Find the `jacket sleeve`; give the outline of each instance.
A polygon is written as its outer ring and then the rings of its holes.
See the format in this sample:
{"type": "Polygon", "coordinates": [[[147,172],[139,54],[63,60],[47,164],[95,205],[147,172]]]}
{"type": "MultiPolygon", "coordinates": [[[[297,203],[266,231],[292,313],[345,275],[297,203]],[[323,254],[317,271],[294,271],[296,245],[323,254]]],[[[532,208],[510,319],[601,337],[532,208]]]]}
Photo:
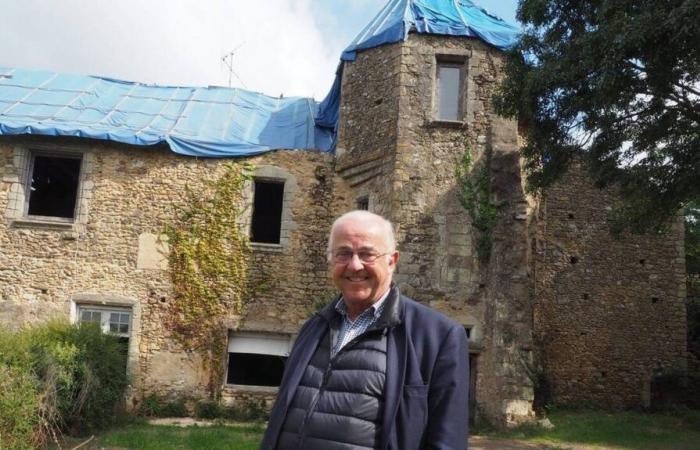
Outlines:
{"type": "Polygon", "coordinates": [[[441,345],[432,373],[428,395],[428,422],[424,438],[424,449],[457,450],[467,449],[468,421],[468,397],[469,375],[468,346],[466,334],[461,327],[455,326],[450,329],[441,345]]]}

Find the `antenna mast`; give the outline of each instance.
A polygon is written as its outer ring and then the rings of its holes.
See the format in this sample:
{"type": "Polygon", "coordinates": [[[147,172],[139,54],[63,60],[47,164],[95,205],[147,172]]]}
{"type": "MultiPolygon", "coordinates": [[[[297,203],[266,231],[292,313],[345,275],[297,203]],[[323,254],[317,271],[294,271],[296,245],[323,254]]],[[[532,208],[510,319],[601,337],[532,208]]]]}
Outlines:
{"type": "Polygon", "coordinates": [[[228,87],[231,88],[231,78],[233,74],[240,82],[243,87],[247,89],[247,87],[239,75],[235,71],[233,67],[233,58],[237,50],[243,46],[245,42],[243,42],[231,51],[223,56],[221,59],[228,69],[229,72],[228,77],[228,87]]]}

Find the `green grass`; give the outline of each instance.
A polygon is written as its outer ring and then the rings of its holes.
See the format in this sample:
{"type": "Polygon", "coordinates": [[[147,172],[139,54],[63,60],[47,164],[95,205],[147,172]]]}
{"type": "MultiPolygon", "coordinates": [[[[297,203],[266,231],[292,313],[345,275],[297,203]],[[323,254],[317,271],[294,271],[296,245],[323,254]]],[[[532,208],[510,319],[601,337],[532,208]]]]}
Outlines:
{"type": "Polygon", "coordinates": [[[136,450],[142,449],[153,450],[176,450],[180,449],[195,450],[201,449],[242,450],[258,450],[264,429],[261,425],[239,426],[227,426],[223,425],[182,427],[138,424],[111,429],[100,435],[97,440],[95,448],[106,447],[117,447],[136,450]]]}
{"type": "Polygon", "coordinates": [[[598,411],[555,411],[547,415],[556,428],[549,430],[530,425],[500,433],[486,433],[494,437],[513,439],[545,444],[561,444],[574,443],[587,445],[625,449],[663,450],[700,450],[700,411],[684,411],[672,414],[649,414],[634,412],[609,413],[598,411]]]}

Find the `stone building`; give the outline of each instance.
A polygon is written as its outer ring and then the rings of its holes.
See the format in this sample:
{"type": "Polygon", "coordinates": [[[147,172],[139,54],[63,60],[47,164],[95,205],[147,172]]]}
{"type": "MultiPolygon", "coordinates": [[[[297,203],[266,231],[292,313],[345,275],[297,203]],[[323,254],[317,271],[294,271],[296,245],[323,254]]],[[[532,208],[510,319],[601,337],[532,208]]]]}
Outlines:
{"type": "Polygon", "coordinates": [[[168,245],[161,237],[189,189],[195,191],[222,174],[227,162],[249,162],[255,170],[246,194],[248,209],[241,226],[251,234],[250,279],[258,288],[241,313],[227,316],[228,347],[221,386],[224,400],[234,402],[274,397],[285,357],[301,324],[317,305],[333,296],[325,260],[325,242],[332,219],[356,207],[377,212],[395,222],[401,259],[395,278],[403,292],[461,322],[470,338],[472,414],[505,425],[532,419],[535,390],[545,383],[559,403],[623,407],[648,406],[650,380],[658,373],[686,370],[683,234],[680,224],[663,235],[611,237],[605,219],[615,194],[596,190],[577,169],[537,198],[524,193],[517,124],[494,115],[490,99],[501,73],[502,49],[515,30],[466,1],[440,3],[461,25],[441,34],[421,27],[434,18],[408,0],[392,0],[343,55],[334,89],[320,106],[311,99],[275,99],[231,88],[170,88],[0,68],[0,206],[0,323],[13,328],[55,317],[96,321],[128,342],[128,371],[132,377],[131,400],[135,406],[146,394],[204,396],[208,376],[199,353],[183,351],[164,323],[175,294],[168,269],[168,245]],[[499,206],[487,261],[478,256],[472,219],[460,202],[457,172],[465,153],[488,170],[491,201],[499,206]],[[395,36],[378,43],[376,36],[395,36]]]}

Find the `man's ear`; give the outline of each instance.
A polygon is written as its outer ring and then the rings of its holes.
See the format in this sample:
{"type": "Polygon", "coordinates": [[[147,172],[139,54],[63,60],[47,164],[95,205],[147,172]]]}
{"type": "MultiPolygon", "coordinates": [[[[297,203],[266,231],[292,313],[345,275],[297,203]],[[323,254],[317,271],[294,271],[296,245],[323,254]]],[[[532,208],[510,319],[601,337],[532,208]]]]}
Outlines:
{"type": "Polygon", "coordinates": [[[396,251],[390,255],[390,261],[389,266],[392,267],[392,271],[394,267],[395,268],[399,260],[400,255],[398,251],[396,251]]]}

